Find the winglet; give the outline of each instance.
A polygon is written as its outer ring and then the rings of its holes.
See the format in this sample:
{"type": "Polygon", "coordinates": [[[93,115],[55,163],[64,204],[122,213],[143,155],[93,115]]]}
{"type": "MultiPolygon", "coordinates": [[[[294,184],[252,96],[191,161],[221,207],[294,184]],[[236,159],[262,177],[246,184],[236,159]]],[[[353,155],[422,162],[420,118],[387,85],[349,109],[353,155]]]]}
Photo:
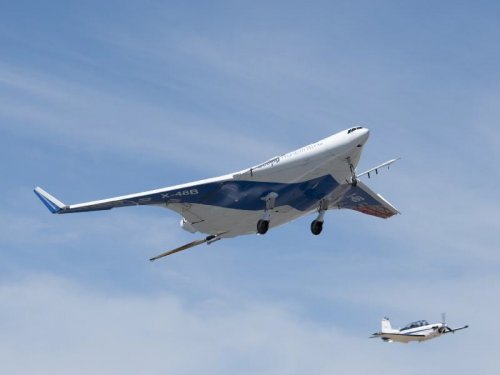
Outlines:
{"type": "Polygon", "coordinates": [[[34,192],[37,196],[48,209],[53,213],[58,213],[63,210],[67,206],[63,203],[39,187],[34,188],[34,192]]]}

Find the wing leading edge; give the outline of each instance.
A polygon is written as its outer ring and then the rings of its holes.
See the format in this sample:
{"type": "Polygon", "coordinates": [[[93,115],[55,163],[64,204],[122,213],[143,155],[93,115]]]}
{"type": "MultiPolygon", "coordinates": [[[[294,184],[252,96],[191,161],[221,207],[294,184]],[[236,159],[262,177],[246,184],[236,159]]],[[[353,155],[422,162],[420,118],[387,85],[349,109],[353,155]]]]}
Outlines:
{"type": "Polygon", "coordinates": [[[195,203],[216,192],[221,186],[223,182],[229,180],[232,176],[224,176],[215,178],[197,181],[192,183],[174,186],[111,198],[69,205],[65,204],[38,186],[33,191],[42,202],[52,213],[57,214],[106,210],[114,208],[141,205],[164,205],[168,203],[195,203]]]}
{"type": "Polygon", "coordinates": [[[458,328],[452,329],[451,329],[448,331],[444,332],[444,334],[451,333],[453,333],[457,331],[465,329],[469,327],[470,326],[466,325],[458,328]]]}
{"type": "MultiPolygon", "coordinates": [[[[67,213],[108,210],[113,208],[142,205],[165,205],[175,210],[175,204],[184,204],[199,203],[239,209],[260,209],[261,200],[249,198],[258,198],[266,189],[281,188],[285,187],[290,190],[303,190],[315,181],[299,184],[289,184],[255,183],[262,186],[245,186],[253,182],[238,181],[228,185],[233,176],[223,176],[216,178],[198,181],[189,184],[179,185],[133,194],[76,204],[67,205],[39,187],[34,188],[35,194],[52,213],[62,214],[67,213]],[[252,188],[253,197],[244,191],[252,188]],[[240,200],[238,194],[243,194],[240,200]]],[[[356,186],[345,184],[341,185],[331,193],[333,198],[330,207],[352,209],[366,214],[383,218],[387,218],[399,213],[396,209],[380,195],[374,192],[367,186],[363,182],[359,181],[356,186]]],[[[293,208],[304,209],[298,203],[293,208]]],[[[308,197],[308,202],[316,197],[308,197]]]]}

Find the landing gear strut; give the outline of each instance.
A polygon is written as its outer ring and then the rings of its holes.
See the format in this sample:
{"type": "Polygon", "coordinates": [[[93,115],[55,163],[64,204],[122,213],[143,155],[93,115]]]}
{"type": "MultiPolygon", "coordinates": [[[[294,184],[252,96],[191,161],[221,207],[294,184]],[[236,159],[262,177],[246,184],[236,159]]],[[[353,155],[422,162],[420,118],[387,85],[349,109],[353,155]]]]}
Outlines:
{"type": "Polygon", "coordinates": [[[276,199],[278,196],[278,194],[274,192],[271,192],[261,199],[265,201],[266,202],[266,206],[262,219],[258,220],[257,225],[257,233],[262,235],[266,233],[268,232],[270,220],[270,215],[269,211],[273,209],[274,209],[275,205],[276,199]]]}
{"type": "Polygon", "coordinates": [[[356,187],[358,182],[354,165],[352,164],[351,159],[350,157],[347,157],[346,161],[348,162],[351,174],[351,180],[350,182],[353,187],[356,187]]]}
{"type": "Polygon", "coordinates": [[[350,165],[351,175],[351,185],[354,187],[356,187],[358,182],[354,167],[351,163],[350,165]]]}
{"type": "Polygon", "coordinates": [[[322,232],[324,220],[324,215],[326,211],[328,208],[328,201],[324,200],[322,200],[319,207],[318,211],[318,215],[316,219],[311,222],[311,226],[310,227],[312,234],[317,235],[318,235],[322,232]]]}

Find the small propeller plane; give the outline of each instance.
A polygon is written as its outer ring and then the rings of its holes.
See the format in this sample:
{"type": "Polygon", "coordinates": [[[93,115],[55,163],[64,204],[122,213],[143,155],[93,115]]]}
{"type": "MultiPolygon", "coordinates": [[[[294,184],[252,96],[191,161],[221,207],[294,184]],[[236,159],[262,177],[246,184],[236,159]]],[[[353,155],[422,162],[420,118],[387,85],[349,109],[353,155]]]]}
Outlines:
{"type": "Polygon", "coordinates": [[[441,336],[450,333],[455,333],[456,331],[468,328],[468,325],[453,329],[448,326],[445,321],[445,314],[442,314],[442,319],[441,323],[430,324],[424,320],[416,321],[408,324],[404,327],[400,329],[393,329],[388,318],[383,318],[381,322],[381,332],[374,333],[370,338],[380,338],[385,342],[394,342],[407,343],[413,341],[421,342],[441,336]]]}
{"type": "Polygon", "coordinates": [[[268,230],[313,212],[318,214],[309,227],[314,235],[320,234],[323,228],[325,212],[330,209],[350,209],[381,218],[389,218],[399,212],[381,196],[366,186],[359,178],[376,173],[383,167],[388,167],[398,159],[392,159],[360,174],[356,174],[356,167],[369,134],[369,129],[358,126],[337,133],[329,137],[291,152],[275,157],[253,167],[223,176],[123,196],[77,204],[66,205],[39,187],[33,189],[36,195],[52,213],[57,214],[106,210],[119,207],[149,205],[171,209],[181,215],[180,227],[191,233],[200,232],[208,236],[153,257],[150,261],[205,243],[210,244],[218,240],[252,233],[265,234],[268,230]]]}

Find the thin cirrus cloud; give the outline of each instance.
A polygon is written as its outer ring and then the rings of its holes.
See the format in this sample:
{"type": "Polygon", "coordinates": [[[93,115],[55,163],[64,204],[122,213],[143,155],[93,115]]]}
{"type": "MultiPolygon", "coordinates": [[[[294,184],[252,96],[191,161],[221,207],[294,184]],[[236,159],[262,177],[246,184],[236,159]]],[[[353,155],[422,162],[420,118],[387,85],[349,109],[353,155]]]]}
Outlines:
{"type": "MultiPolygon", "coordinates": [[[[8,340],[2,340],[0,354],[3,369],[11,373],[36,372],[41,374],[78,373],[117,373],[130,374],[144,371],[150,373],[181,372],[189,375],[202,372],[277,373],[285,372],[295,374],[312,371],[318,374],[327,374],[338,370],[356,373],[361,373],[385,368],[388,374],[406,372],[408,361],[412,361],[412,354],[395,346],[391,352],[366,337],[354,338],[338,329],[329,328],[299,319],[279,304],[247,301],[238,306],[226,300],[213,300],[199,301],[195,306],[187,306],[177,297],[167,293],[154,297],[120,296],[108,297],[101,293],[84,288],[65,279],[43,275],[36,275],[16,284],[5,284],[0,287],[3,320],[9,323],[1,334],[8,340]],[[382,362],[391,358],[391,365],[382,362]],[[123,359],[133,356],[133,362],[123,359]],[[30,340],[23,339],[29,332],[30,340]],[[358,359],[362,351],[364,360],[358,359]],[[30,361],[22,360],[28,356],[30,361]]],[[[466,363],[462,358],[450,363],[439,362],[439,355],[448,356],[449,349],[441,348],[442,352],[437,354],[436,349],[419,347],[419,352],[433,362],[435,369],[458,369],[466,363]]]]}
{"type": "Polygon", "coordinates": [[[436,373],[497,372],[496,354],[498,331],[488,323],[499,304],[495,301],[497,277],[495,188],[498,176],[491,163],[496,158],[497,74],[485,64],[475,70],[476,63],[490,57],[496,36],[488,34],[488,25],[498,24],[483,8],[480,26],[472,22],[475,11],[460,13],[461,6],[439,6],[432,11],[415,6],[334,5],[290,9],[258,6],[229,14],[211,6],[199,12],[180,6],[119,6],[111,13],[96,11],[83,6],[65,17],[63,8],[44,30],[43,18],[16,33],[0,32],[0,42],[10,39],[0,71],[0,121],[4,194],[0,217],[2,272],[0,288],[1,364],[8,373],[319,373],[418,373],[425,362],[436,373]],[[309,236],[310,216],[262,236],[247,236],[200,247],[157,263],[147,263],[147,257],[199,237],[181,232],[175,212],[128,208],[86,215],[50,215],[30,191],[38,183],[68,203],[103,197],[109,192],[127,193],[131,184],[148,185],[151,179],[184,182],[195,173],[207,177],[243,168],[358,123],[372,129],[361,169],[400,155],[403,160],[367,183],[404,213],[385,222],[345,210],[328,212],[324,233],[319,237],[309,236]],[[414,319],[438,320],[444,310],[451,325],[471,324],[468,330],[420,345],[387,345],[366,337],[379,328],[379,319],[387,313],[397,326],[414,319]],[[467,34],[466,49],[455,32],[457,28],[467,34]]]}
{"type": "Polygon", "coordinates": [[[221,171],[220,167],[213,167],[223,160],[231,160],[234,168],[265,158],[271,157],[275,151],[283,148],[274,142],[240,135],[223,124],[208,123],[202,117],[173,109],[165,109],[141,99],[136,100],[133,95],[118,95],[106,88],[87,86],[77,82],[56,79],[50,76],[30,71],[20,71],[13,73],[11,68],[4,66],[1,72],[0,81],[4,86],[2,91],[6,99],[0,113],[7,119],[3,122],[5,127],[16,127],[16,131],[45,137],[49,140],[62,137],[73,144],[82,147],[104,151],[140,155],[143,161],[148,157],[154,162],[180,160],[187,165],[192,165],[200,168],[221,171]],[[235,142],[225,142],[230,136],[235,142]],[[193,151],[185,152],[187,146],[193,151]]]}

